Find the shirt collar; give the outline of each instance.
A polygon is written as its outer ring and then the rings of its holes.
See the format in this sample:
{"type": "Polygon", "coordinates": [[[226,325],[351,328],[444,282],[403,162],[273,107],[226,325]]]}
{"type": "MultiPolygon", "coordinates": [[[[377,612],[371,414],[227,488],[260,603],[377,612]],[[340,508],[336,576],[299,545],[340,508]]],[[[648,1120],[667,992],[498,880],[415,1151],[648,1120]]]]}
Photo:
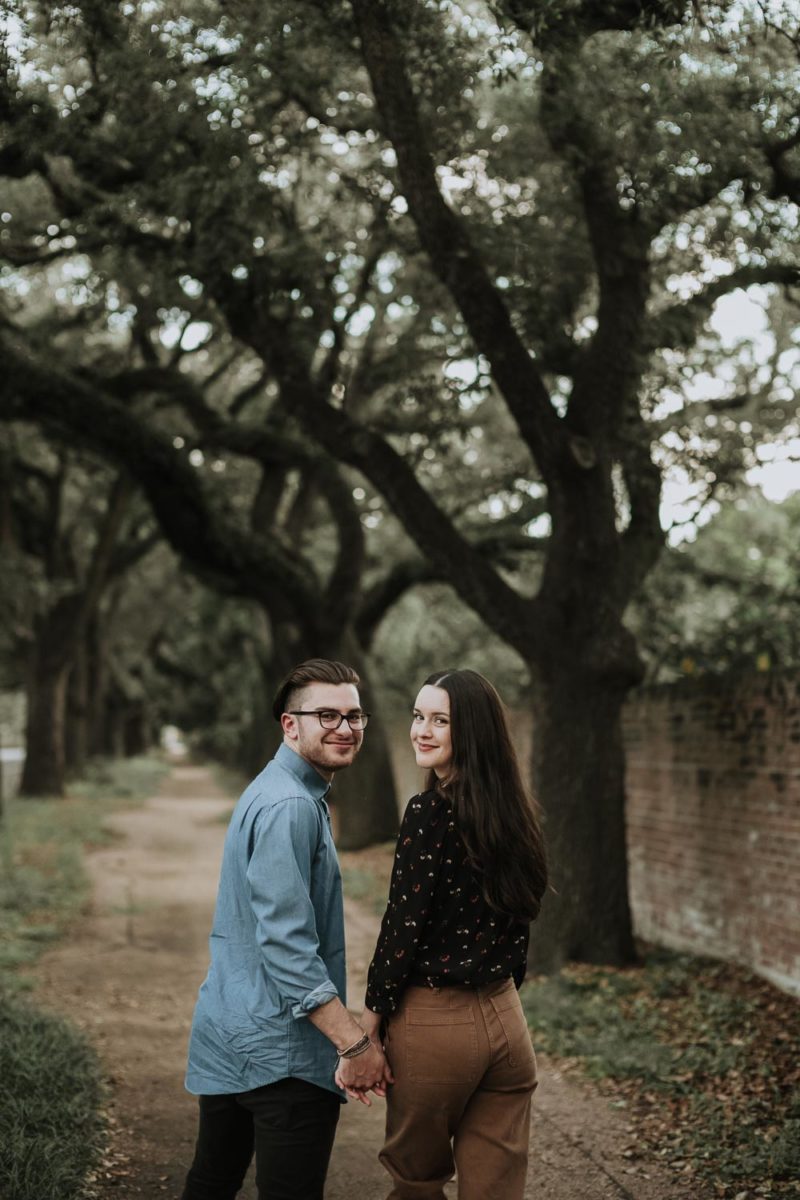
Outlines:
{"type": "Polygon", "coordinates": [[[276,752],[275,759],[281,767],[297,777],[308,792],[317,800],[323,800],[330,788],[330,783],[322,777],[310,763],[283,742],[276,752]]]}

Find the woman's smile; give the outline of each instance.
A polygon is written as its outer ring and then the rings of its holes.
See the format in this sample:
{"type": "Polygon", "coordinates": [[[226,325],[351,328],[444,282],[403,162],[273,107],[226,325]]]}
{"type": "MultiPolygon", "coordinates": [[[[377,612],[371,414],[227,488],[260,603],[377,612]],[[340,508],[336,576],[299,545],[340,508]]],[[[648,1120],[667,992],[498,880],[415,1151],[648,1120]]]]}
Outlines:
{"type": "Polygon", "coordinates": [[[410,734],[418,765],[433,771],[441,779],[447,774],[452,762],[452,741],[450,721],[450,705],[448,693],[442,688],[426,685],[420,691],[415,704],[410,734]]]}

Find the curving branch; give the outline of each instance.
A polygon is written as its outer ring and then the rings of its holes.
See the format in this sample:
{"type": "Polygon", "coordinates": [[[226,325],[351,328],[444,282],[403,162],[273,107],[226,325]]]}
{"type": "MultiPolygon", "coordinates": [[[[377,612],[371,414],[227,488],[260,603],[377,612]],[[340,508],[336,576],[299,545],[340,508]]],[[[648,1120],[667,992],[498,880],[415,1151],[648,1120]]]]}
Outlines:
{"type": "Polygon", "coordinates": [[[356,617],[355,630],[360,644],[366,651],[370,650],[379,626],[392,607],[410,590],[420,584],[443,581],[443,575],[423,558],[413,557],[396,563],[388,572],[364,592],[356,617]]]}
{"type": "Polygon", "coordinates": [[[559,420],[536,364],[514,329],[508,311],[462,221],[446,203],[439,188],[426,133],[406,66],[403,42],[395,30],[391,4],[384,0],[351,0],[364,56],[386,133],[395,148],[401,184],[422,243],[434,270],[449,290],[462,313],[478,351],[491,363],[493,376],[546,482],[553,477],[564,443],[559,420]]]}
{"type": "Polygon", "coordinates": [[[167,541],[198,575],[212,578],[219,591],[255,598],[286,621],[313,629],[316,617],[310,598],[316,586],[312,576],[268,539],[246,535],[220,496],[213,496],[185,456],[176,451],[169,438],[143,425],[129,410],[84,379],[34,359],[20,339],[4,332],[0,338],[6,368],[0,381],[0,421],[37,421],[66,439],[92,448],[135,476],[158,517],[167,541]]]}
{"type": "Polygon", "coordinates": [[[499,15],[506,17],[522,32],[530,36],[540,44],[551,45],[562,38],[573,39],[576,35],[585,38],[601,31],[630,31],[643,26],[663,26],[680,23],[690,7],[686,0],[606,0],[602,3],[592,0],[577,0],[571,4],[555,3],[543,3],[539,0],[501,0],[493,6],[499,15]]]}
{"type": "Polygon", "coordinates": [[[509,585],[462,534],[416,478],[413,469],[384,437],[353,419],[345,410],[334,408],[318,390],[305,371],[301,354],[296,352],[286,332],[281,340],[272,335],[268,315],[263,313],[258,343],[261,353],[267,353],[276,376],[282,380],[284,402],[296,412],[317,443],[339,461],[357,468],[382,494],[420,550],[444,576],[458,581],[459,591],[493,629],[526,655],[534,655],[541,636],[536,602],[523,598],[509,585]]]}
{"type": "Polygon", "coordinates": [[[759,284],[777,284],[790,287],[800,286],[800,268],[793,263],[771,262],[763,265],[744,266],[705,285],[701,290],[685,301],[671,305],[649,319],[645,332],[645,343],[649,351],[661,348],[687,348],[694,343],[704,323],[710,315],[716,302],[735,291],[759,284]]]}

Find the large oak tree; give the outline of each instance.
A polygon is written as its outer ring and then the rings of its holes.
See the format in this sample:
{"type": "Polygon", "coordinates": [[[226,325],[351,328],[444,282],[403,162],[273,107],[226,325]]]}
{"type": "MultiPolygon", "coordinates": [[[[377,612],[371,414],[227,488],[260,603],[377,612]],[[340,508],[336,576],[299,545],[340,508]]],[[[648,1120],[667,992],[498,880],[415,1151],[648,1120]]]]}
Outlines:
{"type": "MultiPolygon", "coordinates": [[[[664,380],[703,336],[715,302],[738,287],[796,285],[797,118],[795,30],[769,28],[754,5],[734,29],[722,7],[609,2],[475,4],[370,2],[286,3],[277,12],[248,0],[149,5],[146,21],[129,5],[42,5],[55,24],[41,38],[42,78],[54,79],[59,105],[31,84],[13,86],[5,112],[13,131],[0,158],[5,174],[44,181],[58,220],[38,230],[5,229],[6,256],[116,252],[147,266],[155,288],[199,296],[225,321],[229,335],[261,364],[277,402],[193,418],[195,432],[233,451],[270,456],[288,437],[294,456],[326,454],[358,472],[384,500],[421,556],[529,666],[536,728],[533,778],[545,812],[557,895],[549,897],[536,944],[541,963],[567,956],[620,961],[633,955],[626,879],[621,705],[643,671],[625,613],[661,548],[659,413],[664,380]],[[484,539],[455,491],[443,485],[456,453],[435,441],[430,417],[480,415],[481,403],[513,431],[515,468],[473,479],[483,491],[484,539]],[[498,511],[538,553],[530,576],[498,568],[485,549],[498,511]],[[422,353],[449,366],[422,381],[422,353]],[[451,385],[474,364],[475,393],[451,385]],[[548,513],[531,525],[530,500],[548,513]]],[[[107,378],[98,389],[25,358],[20,330],[5,343],[14,369],[0,389],[0,405],[85,433],[119,456],[126,441],[147,457],[150,497],[156,501],[165,457],[133,397],[107,378]]],[[[197,521],[197,479],[188,472],[181,506],[160,504],[165,527],[218,547],[218,565],[243,554],[288,621],[313,618],[299,564],[284,573],[268,545],[262,558],[197,521]]],[[[776,388],[774,428],[793,420],[794,408],[776,388]]],[[[678,378],[678,404],[691,402],[690,380],[678,378]]],[[[330,511],[348,517],[345,495],[330,511]]]]}

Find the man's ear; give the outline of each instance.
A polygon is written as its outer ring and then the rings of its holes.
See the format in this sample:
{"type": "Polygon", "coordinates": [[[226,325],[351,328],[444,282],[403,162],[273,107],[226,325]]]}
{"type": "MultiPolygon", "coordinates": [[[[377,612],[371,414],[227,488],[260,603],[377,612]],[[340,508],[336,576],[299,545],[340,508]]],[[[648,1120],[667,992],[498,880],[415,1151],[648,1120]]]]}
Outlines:
{"type": "Polygon", "coordinates": [[[296,717],[284,711],[281,715],[280,722],[283,734],[291,740],[297,740],[299,733],[299,724],[296,717]]]}

